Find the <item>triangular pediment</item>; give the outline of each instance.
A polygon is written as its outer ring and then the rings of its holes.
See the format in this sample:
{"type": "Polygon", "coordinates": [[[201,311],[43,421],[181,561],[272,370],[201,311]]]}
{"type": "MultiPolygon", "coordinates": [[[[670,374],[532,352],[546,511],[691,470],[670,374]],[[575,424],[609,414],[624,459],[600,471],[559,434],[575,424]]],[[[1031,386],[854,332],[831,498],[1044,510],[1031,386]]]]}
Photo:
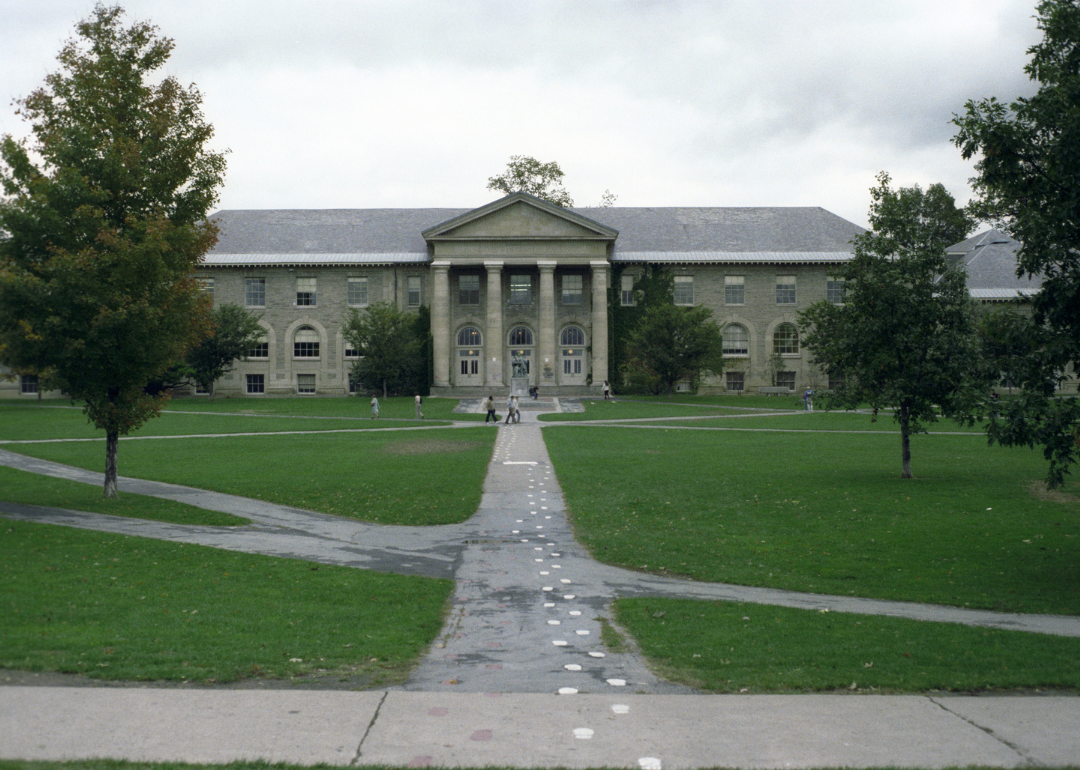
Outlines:
{"type": "Polygon", "coordinates": [[[422,235],[428,242],[439,241],[576,240],[613,241],[619,232],[576,213],[525,193],[515,193],[426,230],[422,235]]]}

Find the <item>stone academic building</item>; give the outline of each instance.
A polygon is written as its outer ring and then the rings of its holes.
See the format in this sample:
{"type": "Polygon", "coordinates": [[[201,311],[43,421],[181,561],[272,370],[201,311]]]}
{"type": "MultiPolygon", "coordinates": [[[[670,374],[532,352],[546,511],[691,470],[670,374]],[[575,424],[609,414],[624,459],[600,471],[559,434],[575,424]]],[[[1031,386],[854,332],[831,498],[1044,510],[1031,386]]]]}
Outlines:
{"type": "Polygon", "coordinates": [[[838,290],[831,273],[851,257],[851,239],[861,228],[819,208],[618,208],[564,209],[521,192],[476,209],[398,209],[221,211],[211,218],[222,228],[218,245],[207,255],[199,275],[218,303],[233,302],[261,315],[266,334],[258,349],[215,385],[217,394],[345,394],[350,388],[348,372],[355,355],[341,335],[348,309],[390,300],[402,308],[430,307],[434,358],[433,395],[483,395],[536,386],[546,395],[594,394],[617,374],[609,368],[608,291],[613,275],[619,276],[615,302],[634,303],[632,283],[647,264],[668,266],[674,274],[676,304],[709,306],[722,329],[729,366],[725,374],[704,384],[713,389],[753,392],[758,386],[824,384],[798,343],[797,312],[838,290]]]}
{"type": "MultiPolygon", "coordinates": [[[[851,239],[863,229],[820,208],[562,208],[520,192],[476,209],[371,209],[220,211],[211,217],[222,229],[217,247],[207,254],[198,275],[217,303],[236,303],[259,315],[266,334],[260,344],[215,385],[218,395],[348,394],[350,369],[356,355],[341,335],[349,309],[389,300],[402,308],[430,307],[434,358],[433,395],[499,395],[536,386],[544,396],[598,393],[606,379],[619,387],[609,364],[609,285],[613,304],[634,304],[633,283],[647,265],[662,265],[673,271],[676,304],[708,307],[722,329],[726,362],[724,374],[704,380],[702,389],[715,392],[753,392],[762,387],[825,389],[829,382],[800,345],[796,314],[818,300],[839,298],[840,285],[834,275],[852,255],[851,239]]],[[[1017,243],[992,230],[950,248],[950,258],[967,269],[972,295],[983,302],[1009,302],[1037,290],[1038,283],[1015,279],[1017,243]]],[[[0,384],[0,396],[34,396],[37,378],[0,384]]]]}

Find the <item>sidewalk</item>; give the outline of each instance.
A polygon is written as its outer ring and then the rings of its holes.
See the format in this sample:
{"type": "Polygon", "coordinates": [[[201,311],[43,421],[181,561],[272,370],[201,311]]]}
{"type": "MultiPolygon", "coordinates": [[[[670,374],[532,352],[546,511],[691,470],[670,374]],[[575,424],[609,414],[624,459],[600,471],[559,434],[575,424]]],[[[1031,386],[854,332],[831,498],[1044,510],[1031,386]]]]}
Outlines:
{"type": "Polygon", "coordinates": [[[757,768],[838,767],[1060,766],[1080,763],[1080,699],[1072,697],[764,696],[575,695],[388,692],[192,690],[0,687],[0,757],[33,760],[72,760],[105,757],[141,761],[220,763],[241,760],[335,765],[452,766],[684,768],[721,767],[757,768]]]}

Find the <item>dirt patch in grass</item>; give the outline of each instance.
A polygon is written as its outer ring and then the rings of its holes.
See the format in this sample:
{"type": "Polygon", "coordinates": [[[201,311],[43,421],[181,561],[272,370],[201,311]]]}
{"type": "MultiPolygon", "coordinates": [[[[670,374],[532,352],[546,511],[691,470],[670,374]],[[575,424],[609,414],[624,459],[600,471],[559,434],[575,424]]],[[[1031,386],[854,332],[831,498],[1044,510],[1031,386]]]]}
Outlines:
{"type": "Polygon", "coordinates": [[[1039,480],[1031,483],[1030,492],[1035,498],[1046,502],[1069,503],[1080,502],[1080,496],[1057,489],[1050,489],[1044,480],[1039,480]]]}
{"type": "Polygon", "coordinates": [[[482,446],[477,442],[466,442],[424,438],[392,442],[385,445],[383,451],[388,454],[399,455],[408,455],[431,454],[467,451],[482,446]]]}

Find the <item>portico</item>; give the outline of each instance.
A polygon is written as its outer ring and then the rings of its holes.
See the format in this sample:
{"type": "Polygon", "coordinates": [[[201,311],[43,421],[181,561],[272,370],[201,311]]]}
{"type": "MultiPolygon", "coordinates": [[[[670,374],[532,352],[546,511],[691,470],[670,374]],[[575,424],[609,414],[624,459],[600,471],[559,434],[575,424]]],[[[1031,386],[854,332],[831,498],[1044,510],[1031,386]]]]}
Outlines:
{"type": "Polygon", "coordinates": [[[543,391],[584,393],[598,390],[608,378],[608,338],[607,297],[611,254],[618,232],[571,211],[524,194],[515,194],[426,230],[423,234],[431,256],[432,296],[431,308],[434,368],[433,394],[465,393],[537,386],[543,391]]]}

